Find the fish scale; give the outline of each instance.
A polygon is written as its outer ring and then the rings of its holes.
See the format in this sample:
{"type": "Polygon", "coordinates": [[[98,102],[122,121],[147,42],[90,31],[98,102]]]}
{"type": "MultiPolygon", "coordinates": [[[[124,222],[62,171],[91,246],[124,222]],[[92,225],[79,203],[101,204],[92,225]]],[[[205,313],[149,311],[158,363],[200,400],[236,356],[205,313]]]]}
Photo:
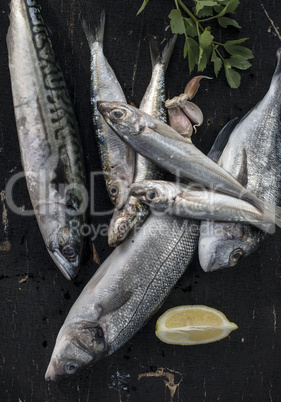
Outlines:
{"type": "Polygon", "coordinates": [[[48,251],[54,261],[69,280],[77,271],[83,246],[83,239],[79,233],[78,228],[84,221],[84,215],[79,209],[83,203],[83,190],[85,186],[85,175],[82,154],[76,120],[70,97],[60,68],[57,61],[48,32],[41,15],[40,9],[34,0],[11,0],[10,24],[7,39],[9,62],[14,108],[22,161],[29,193],[39,226],[48,251]],[[64,186],[65,194],[60,193],[60,185],[64,186]],[[77,216],[71,215],[72,210],[77,210],[77,216]],[[72,224],[77,228],[72,230],[72,224]]]}

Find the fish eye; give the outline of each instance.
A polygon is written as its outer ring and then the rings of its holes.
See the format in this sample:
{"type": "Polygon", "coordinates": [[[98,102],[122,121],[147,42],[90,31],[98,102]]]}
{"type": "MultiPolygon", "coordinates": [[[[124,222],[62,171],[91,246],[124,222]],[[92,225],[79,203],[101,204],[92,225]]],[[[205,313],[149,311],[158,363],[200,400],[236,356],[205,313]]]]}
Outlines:
{"type": "Polygon", "coordinates": [[[65,370],[67,374],[73,374],[77,371],[79,367],[78,363],[74,362],[68,362],[65,366],[65,370]]]}
{"type": "Polygon", "coordinates": [[[231,253],[230,258],[231,261],[236,263],[240,260],[243,255],[243,250],[241,249],[237,249],[235,250],[231,253]]]}
{"type": "Polygon", "coordinates": [[[157,197],[157,193],[156,190],[148,190],[146,193],[146,198],[148,201],[152,201],[157,197]]]}
{"type": "Polygon", "coordinates": [[[112,113],[114,117],[114,118],[119,119],[122,117],[123,117],[124,113],[122,111],[118,110],[114,110],[112,113]]]}
{"type": "Polygon", "coordinates": [[[69,260],[76,259],[76,249],[72,246],[68,244],[66,245],[62,248],[62,252],[63,256],[69,260]]]}
{"type": "Polygon", "coordinates": [[[124,235],[127,231],[128,230],[128,226],[127,223],[124,222],[120,224],[118,228],[118,231],[120,235],[124,235]]]}
{"type": "Polygon", "coordinates": [[[119,190],[117,186],[116,185],[112,185],[114,186],[111,186],[109,192],[110,190],[110,195],[113,196],[117,196],[119,192],[119,190]]]}

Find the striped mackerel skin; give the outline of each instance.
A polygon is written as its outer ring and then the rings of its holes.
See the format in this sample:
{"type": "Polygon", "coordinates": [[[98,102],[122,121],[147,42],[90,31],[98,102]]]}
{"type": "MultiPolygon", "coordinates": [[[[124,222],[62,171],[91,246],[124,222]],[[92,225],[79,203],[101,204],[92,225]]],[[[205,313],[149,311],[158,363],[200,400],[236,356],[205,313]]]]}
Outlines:
{"type": "Polygon", "coordinates": [[[75,217],[68,215],[69,210],[78,210],[82,202],[82,192],[77,186],[85,186],[85,177],[80,144],[75,116],[70,97],[60,68],[57,62],[47,30],[41,15],[40,9],[33,0],[11,0],[10,25],[7,38],[9,61],[15,116],[21,152],[22,163],[30,196],[40,229],[49,252],[59,267],[68,278],[74,275],[78,266],[83,242],[77,230],[71,230],[70,225],[74,221],[77,227],[84,219],[83,214],[75,217]],[[61,184],[69,186],[66,195],[58,193],[59,188],[61,184]]]}

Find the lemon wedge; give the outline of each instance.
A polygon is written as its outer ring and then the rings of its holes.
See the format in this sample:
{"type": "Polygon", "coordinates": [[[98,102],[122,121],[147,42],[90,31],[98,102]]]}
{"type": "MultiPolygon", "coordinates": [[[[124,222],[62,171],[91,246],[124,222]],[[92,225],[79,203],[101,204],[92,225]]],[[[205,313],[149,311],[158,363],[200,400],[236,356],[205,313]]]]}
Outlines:
{"type": "Polygon", "coordinates": [[[177,345],[193,345],[204,344],[214,342],[222,339],[229,335],[231,331],[235,330],[239,327],[234,323],[230,322],[223,313],[213,308],[201,305],[189,305],[187,306],[179,306],[168,310],[157,320],[155,333],[158,338],[165,343],[177,345]]]}

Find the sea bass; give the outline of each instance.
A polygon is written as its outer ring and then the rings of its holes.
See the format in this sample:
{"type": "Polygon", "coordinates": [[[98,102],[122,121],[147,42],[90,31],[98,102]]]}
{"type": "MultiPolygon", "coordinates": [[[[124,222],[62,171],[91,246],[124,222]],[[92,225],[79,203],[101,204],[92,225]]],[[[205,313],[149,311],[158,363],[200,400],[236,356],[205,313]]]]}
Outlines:
{"type": "Polygon", "coordinates": [[[227,195],[205,189],[200,189],[198,185],[178,183],[165,181],[150,180],[132,184],[131,189],[131,193],[141,202],[145,203],[159,212],[162,212],[181,217],[204,220],[214,220],[218,221],[250,223],[268,232],[274,232],[274,223],[266,222],[265,218],[262,212],[247,202],[227,195]]]}
{"type": "Polygon", "coordinates": [[[243,187],[233,176],[205,155],[193,145],[190,139],[184,138],[177,132],[167,125],[139,110],[129,105],[116,102],[99,102],[97,107],[107,122],[124,141],[144,156],[153,161],[163,168],[176,175],[186,178],[204,185],[208,188],[242,199],[252,204],[265,213],[266,217],[271,220],[274,218],[277,225],[281,227],[281,209],[267,203],[259,199],[248,190],[243,187]]]}
{"type": "MultiPolygon", "coordinates": [[[[163,216],[156,216],[152,214],[140,229],[132,238],[127,238],[105,261],[86,286],[70,311],[58,335],[53,353],[45,376],[46,380],[54,381],[75,373],[82,368],[110,355],[128,340],[146,323],[162,304],[174,285],[189,265],[197,248],[199,225],[199,221],[163,216]]],[[[214,145],[209,154],[217,162],[216,150],[214,145]]]]}
{"type": "Polygon", "coordinates": [[[16,122],[21,154],[21,158],[29,193],[37,220],[49,254],[65,276],[70,279],[77,273],[83,245],[83,238],[79,232],[79,227],[84,223],[85,197],[85,178],[81,147],[72,103],[60,68],[53,50],[52,44],[38,6],[34,0],[11,0],[10,26],[7,37],[10,73],[16,122]]]}
{"type": "MultiPolygon", "coordinates": [[[[175,35],[167,44],[160,57],[159,51],[154,42],[150,37],[150,50],[153,68],[150,82],[140,105],[140,109],[166,123],[165,94],[165,82],[164,77],[176,40],[175,35]]],[[[108,234],[108,242],[110,246],[116,246],[126,239],[132,232],[141,226],[149,214],[149,210],[146,205],[140,202],[134,196],[130,196],[123,207],[115,210],[110,223],[108,234]]],[[[141,155],[136,153],[136,161],[134,182],[138,182],[143,180],[158,179],[162,176],[161,170],[155,165],[141,155]]]]}
{"type": "Polygon", "coordinates": [[[123,142],[105,122],[97,108],[97,102],[100,100],[108,100],[126,102],[125,96],[115,74],[104,55],[103,50],[103,46],[105,19],[105,13],[101,12],[100,24],[93,33],[83,20],[82,23],[89,45],[91,54],[91,102],[93,113],[93,123],[95,130],[100,158],[105,178],[106,186],[111,201],[117,208],[121,208],[127,199],[129,194],[129,188],[133,180],[135,165],[135,152],[123,142]]]}
{"type": "MultiPolygon", "coordinates": [[[[281,177],[281,74],[281,49],[277,51],[278,62],[269,89],[263,100],[244,117],[231,134],[228,143],[219,160],[219,164],[245,185],[247,189],[261,199],[274,204],[280,205],[281,177]]],[[[224,223],[204,222],[201,226],[201,232],[199,244],[199,257],[202,268],[206,271],[211,271],[236,265],[241,258],[247,256],[257,249],[260,244],[266,237],[265,233],[249,225],[237,224],[233,223],[229,224],[224,223]]]]}
{"type": "Polygon", "coordinates": [[[75,373],[80,369],[110,355],[118,349],[136,333],[160,307],[166,297],[188,266],[193,256],[197,246],[199,225],[196,221],[185,220],[168,216],[160,217],[151,215],[137,233],[127,239],[118,247],[112,253],[100,267],[86,286],[70,311],[58,335],[53,353],[45,376],[46,380],[54,381],[75,373]]]}

